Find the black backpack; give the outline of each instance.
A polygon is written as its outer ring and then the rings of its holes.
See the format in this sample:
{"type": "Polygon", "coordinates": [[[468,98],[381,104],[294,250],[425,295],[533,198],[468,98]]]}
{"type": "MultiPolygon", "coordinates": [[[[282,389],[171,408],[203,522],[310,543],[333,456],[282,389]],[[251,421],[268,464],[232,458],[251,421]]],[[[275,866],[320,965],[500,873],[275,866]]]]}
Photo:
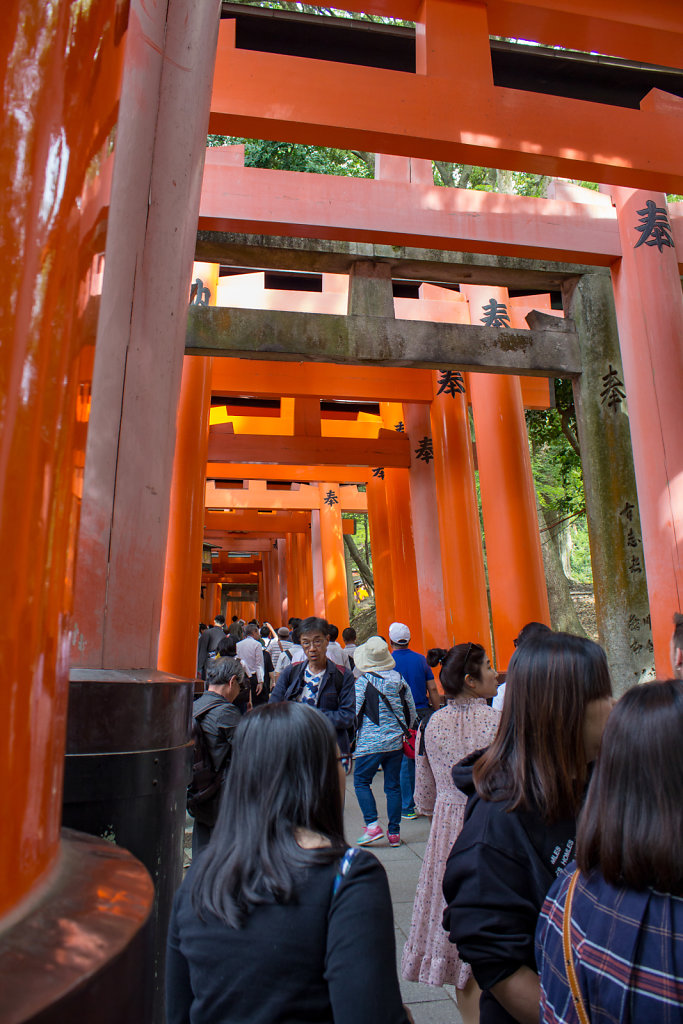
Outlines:
{"type": "Polygon", "coordinates": [[[193,714],[191,736],[194,744],[191,782],[187,788],[187,810],[197,821],[210,827],[214,826],[217,812],[218,799],[226,768],[227,758],[218,770],[214,767],[205,734],[200,721],[210,711],[221,704],[221,701],[215,701],[193,714]]]}

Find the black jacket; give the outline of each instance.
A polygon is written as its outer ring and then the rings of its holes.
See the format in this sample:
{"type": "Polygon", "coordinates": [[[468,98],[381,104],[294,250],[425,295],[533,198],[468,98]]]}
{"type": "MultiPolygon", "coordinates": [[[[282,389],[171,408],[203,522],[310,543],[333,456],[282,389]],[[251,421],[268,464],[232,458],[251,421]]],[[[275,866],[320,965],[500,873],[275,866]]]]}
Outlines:
{"type": "MultiPolygon", "coordinates": [[[[343,754],[350,753],[350,735],[354,733],[356,723],[355,704],[355,682],[353,672],[349,669],[342,670],[329,660],[317,694],[317,708],[326,715],[336,730],[338,743],[343,754]]],[[[289,665],[280,674],[270,697],[270,702],[297,700],[304,686],[304,674],[307,661],[289,665]]]]}
{"type": "Polygon", "coordinates": [[[443,884],[444,895],[448,905],[444,913],[444,925],[464,960],[472,965],[474,975],[482,991],[480,1024],[506,1024],[514,1020],[487,990],[525,965],[535,971],[534,939],[537,920],[546,894],[555,878],[573,857],[576,829],[575,818],[566,819],[548,827],[540,814],[529,811],[509,811],[506,801],[486,801],[477,796],[472,777],[472,766],[482,752],[477,752],[455,766],[452,773],[456,787],[469,796],[463,828],[448,858],[443,884]]]}
{"type": "Polygon", "coordinates": [[[225,636],[222,626],[214,626],[204,631],[200,638],[198,643],[197,674],[205,679],[205,671],[207,659],[210,652],[215,652],[220,642],[225,636]]]}

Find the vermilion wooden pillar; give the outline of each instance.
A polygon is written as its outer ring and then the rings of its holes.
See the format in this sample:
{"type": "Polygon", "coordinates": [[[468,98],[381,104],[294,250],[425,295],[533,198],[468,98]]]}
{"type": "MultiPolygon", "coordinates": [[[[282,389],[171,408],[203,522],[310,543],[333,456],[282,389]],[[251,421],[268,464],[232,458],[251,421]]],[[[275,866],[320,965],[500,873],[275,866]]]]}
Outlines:
{"type": "MultiPolygon", "coordinates": [[[[0,105],[4,125],[0,148],[0,268],[3,285],[0,356],[0,548],[3,569],[0,587],[0,766],[5,792],[4,825],[0,830],[0,917],[15,907],[46,877],[58,860],[68,681],[69,633],[79,489],[82,483],[76,471],[85,447],[94,337],[110,198],[110,181],[127,16],[114,0],[81,8],[68,4],[45,6],[22,0],[9,8],[0,43],[0,105]],[[81,419],[76,420],[80,392],[81,419]]],[[[2,978],[3,1011],[13,1015],[2,978]]]]}
{"type": "MultiPolygon", "coordinates": [[[[532,620],[550,624],[550,618],[527,433],[519,377],[490,374],[469,374],[469,384],[473,409],[495,647],[496,664],[499,670],[505,668],[514,650],[514,639],[523,625],[532,620]]],[[[508,306],[508,289],[469,285],[460,287],[469,300],[471,323],[480,323],[490,314],[492,301],[508,306]]]]}
{"type": "Polygon", "coordinates": [[[311,551],[313,598],[313,614],[319,617],[325,617],[325,606],[321,540],[320,531],[320,513],[319,509],[313,509],[311,515],[311,551]]]}
{"type": "MultiPolygon", "coordinates": [[[[424,649],[445,645],[450,637],[446,627],[446,621],[438,510],[433,461],[429,463],[413,458],[409,472],[410,502],[424,649]]],[[[405,429],[411,440],[411,447],[415,449],[423,437],[431,434],[429,406],[415,403],[403,403],[405,429]]]]}
{"type": "MultiPolygon", "coordinates": [[[[411,632],[411,643],[418,650],[424,647],[419,586],[414,543],[411,511],[409,471],[404,469],[385,469],[385,489],[387,505],[394,599],[394,613],[397,621],[405,622],[411,632]]],[[[400,403],[380,403],[383,424],[387,429],[403,420],[403,409],[400,403]]]]}
{"type": "Polygon", "coordinates": [[[349,624],[346,584],[346,575],[343,542],[342,523],[338,485],[329,483],[320,483],[319,487],[320,497],[320,526],[325,599],[326,619],[336,625],[340,632],[349,624]]]}
{"type": "Polygon", "coordinates": [[[368,517],[371,547],[378,633],[388,639],[388,627],[395,618],[394,597],[394,585],[389,534],[387,502],[384,477],[376,476],[374,472],[367,485],[368,517]]]}
{"type": "MultiPolygon", "coordinates": [[[[191,677],[196,671],[196,642],[200,595],[201,565],[204,524],[204,507],[211,387],[212,359],[187,355],[184,360],[177,423],[161,616],[157,665],[160,670],[191,677]]],[[[201,280],[208,291],[208,304],[215,304],[219,268],[217,264],[194,263],[193,281],[201,280]]]]}
{"type": "Polygon", "coordinates": [[[119,120],[99,323],[98,344],[94,365],[91,422],[87,447],[75,596],[75,616],[84,644],[73,651],[74,665],[103,669],[155,669],[157,657],[177,410],[185,346],[185,330],[220,8],[216,0],[173,0],[166,5],[147,5],[138,0],[132,5],[141,28],[129,55],[119,120]]]}
{"type": "Polygon", "coordinates": [[[475,641],[489,650],[491,645],[488,607],[479,515],[476,492],[467,398],[465,394],[457,391],[453,397],[447,393],[438,394],[439,378],[434,373],[434,400],[431,406],[431,423],[434,452],[434,472],[437,500],[445,605],[447,644],[475,641]]]}
{"type": "Polygon", "coordinates": [[[294,614],[290,609],[290,605],[288,593],[287,560],[286,554],[287,550],[286,539],[280,537],[277,541],[278,563],[279,588],[280,594],[280,612],[282,624],[287,624],[289,618],[294,614]]]}
{"type": "MultiPolygon", "coordinates": [[[[665,195],[617,187],[610,190],[617,213],[623,257],[611,266],[627,407],[630,424],[642,535],[633,549],[629,571],[637,572],[642,550],[645,559],[657,676],[669,676],[671,671],[669,650],[672,612],[683,610],[683,437],[680,396],[683,385],[683,302],[677,252],[673,246],[665,195]]],[[[603,379],[607,395],[615,385],[614,367],[606,366],[603,379]]],[[[627,529],[624,515],[613,529],[627,529]]]]}

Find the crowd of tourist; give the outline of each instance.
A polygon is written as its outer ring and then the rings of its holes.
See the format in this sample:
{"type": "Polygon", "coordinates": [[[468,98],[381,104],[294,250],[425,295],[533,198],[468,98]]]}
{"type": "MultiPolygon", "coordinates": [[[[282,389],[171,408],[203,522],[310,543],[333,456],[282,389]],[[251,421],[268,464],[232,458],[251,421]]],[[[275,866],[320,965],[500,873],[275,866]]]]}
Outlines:
{"type": "Polygon", "coordinates": [[[199,634],[198,669],[207,684],[193,711],[199,780],[188,806],[195,817],[194,859],[175,900],[168,941],[167,1016],[169,1024],[315,1024],[401,1024],[413,1020],[400,995],[390,894],[385,869],[365,847],[378,843],[401,846],[401,822],[424,814],[432,821],[400,968],[404,979],[434,986],[453,985],[464,1024],[683,1024],[683,616],[675,615],[671,652],[674,679],[634,686],[615,704],[605,652],[597,643],[530,622],[521,630],[502,686],[485,648],[472,641],[422,653],[410,649],[411,633],[404,623],[391,623],[388,639],[375,635],[357,646],[353,628],[340,633],[322,618],[291,619],[286,628],[220,619],[199,634]],[[351,846],[344,837],[343,810],[350,767],[365,830],[351,846]],[[379,814],[371,782],[381,770],[387,815],[379,814]]]}

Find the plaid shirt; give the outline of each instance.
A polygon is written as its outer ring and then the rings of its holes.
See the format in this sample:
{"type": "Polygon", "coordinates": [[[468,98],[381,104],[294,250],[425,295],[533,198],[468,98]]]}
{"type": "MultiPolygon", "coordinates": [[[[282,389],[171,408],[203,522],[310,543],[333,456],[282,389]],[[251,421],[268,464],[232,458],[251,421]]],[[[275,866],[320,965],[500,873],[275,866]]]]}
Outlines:
{"type": "MultiPolygon", "coordinates": [[[[610,886],[595,869],[586,877],[580,874],[573,898],[571,936],[575,967],[582,996],[591,1024],[683,1024],[683,899],[651,890],[638,891],[610,886]]],[[[541,981],[541,1024],[578,1024],[564,963],[562,934],[564,907],[574,863],[556,881],[549,892],[540,915],[536,933],[536,955],[541,981]]]]}

